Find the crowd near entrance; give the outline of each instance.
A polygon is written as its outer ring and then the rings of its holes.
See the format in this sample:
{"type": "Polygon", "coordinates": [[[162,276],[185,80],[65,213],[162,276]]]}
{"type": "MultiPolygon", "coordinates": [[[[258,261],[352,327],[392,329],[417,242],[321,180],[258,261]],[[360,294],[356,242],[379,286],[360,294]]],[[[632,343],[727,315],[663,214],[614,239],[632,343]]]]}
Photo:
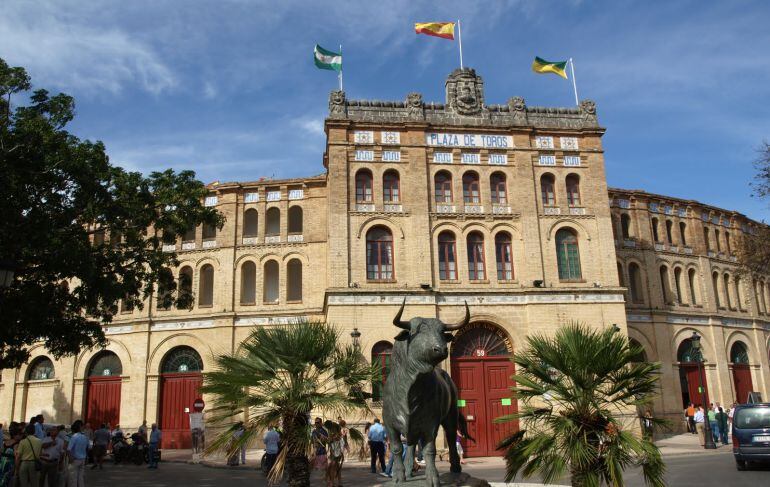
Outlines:
{"type": "Polygon", "coordinates": [[[475,441],[463,438],[462,443],[466,457],[496,456],[501,454],[496,448],[500,441],[512,434],[517,428],[516,424],[511,422],[500,424],[493,422],[496,418],[516,412],[517,405],[509,388],[514,385],[510,378],[514,371],[514,365],[511,361],[513,350],[510,341],[502,330],[496,326],[488,323],[472,323],[462,330],[455,339],[451,352],[452,377],[458,388],[459,410],[466,420],[469,434],[475,441]]]}
{"type": "Polygon", "coordinates": [[[193,404],[200,395],[199,390],[202,384],[203,363],[199,354],[192,347],[180,346],[169,351],[162,361],[161,369],[160,394],[159,427],[163,433],[161,447],[171,449],[187,449],[192,447],[192,442],[189,418],[189,413],[194,411],[193,404]]]}
{"type": "Polygon", "coordinates": [[[96,429],[101,424],[108,424],[115,425],[119,424],[121,399],[122,369],[122,364],[119,358],[113,352],[105,351],[96,355],[91,361],[87,374],[86,408],[85,421],[89,423],[96,429]]]}

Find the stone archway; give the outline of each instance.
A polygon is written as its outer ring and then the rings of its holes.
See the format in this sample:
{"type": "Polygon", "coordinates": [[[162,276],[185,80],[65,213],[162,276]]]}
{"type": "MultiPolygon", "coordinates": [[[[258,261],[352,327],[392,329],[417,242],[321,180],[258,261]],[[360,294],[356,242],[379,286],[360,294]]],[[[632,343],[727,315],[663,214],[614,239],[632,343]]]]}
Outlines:
{"type": "Polygon", "coordinates": [[[119,423],[120,417],[122,374],[122,363],[116,354],[110,351],[103,351],[94,356],[91,360],[87,369],[85,416],[86,422],[90,423],[93,429],[98,429],[100,424],[109,424],[114,427],[119,423]]]}

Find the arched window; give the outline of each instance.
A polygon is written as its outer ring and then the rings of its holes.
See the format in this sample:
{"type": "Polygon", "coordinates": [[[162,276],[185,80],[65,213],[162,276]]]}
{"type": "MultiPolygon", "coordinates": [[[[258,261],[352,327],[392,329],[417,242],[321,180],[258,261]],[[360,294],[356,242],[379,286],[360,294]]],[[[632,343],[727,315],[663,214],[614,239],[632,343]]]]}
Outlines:
{"type": "Polygon", "coordinates": [[[290,207],[288,211],[288,234],[303,234],[303,210],[301,206],[296,205],[290,207]]]}
{"type": "Polygon", "coordinates": [[[396,203],[400,202],[400,180],[398,172],[394,170],[387,170],[383,176],[383,201],[386,203],[396,203]]]}
{"type": "Polygon", "coordinates": [[[714,231],[714,238],[717,252],[721,252],[721,245],[720,232],[717,228],[714,231]]]}
{"type": "Polygon", "coordinates": [[[686,302],[686,299],[682,292],[682,270],[679,266],[674,269],[674,278],[676,294],[675,298],[678,303],[682,303],[686,302]]]}
{"type": "Polygon", "coordinates": [[[507,199],[506,176],[500,172],[495,172],[490,177],[490,185],[492,204],[506,205],[508,201],[507,199]]]}
{"type": "Polygon", "coordinates": [[[625,240],[631,238],[630,222],[631,222],[629,214],[623,213],[621,216],[621,223],[622,235],[625,240]]]}
{"type": "Polygon", "coordinates": [[[658,223],[658,219],[654,217],[651,220],[651,224],[654,242],[660,242],[659,233],[658,223]]]}
{"type": "Polygon", "coordinates": [[[241,290],[240,303],[244,305],[256,304],[256,264],[251,261],[246,261],[241,266],[241,290]]]}
{"type": "Polygon", "coordinates": [[[497,268],[497,279],[500,281],[509,281],[514,279],[514,274],[512,258],[512,242],[511,235],[506,232],[499,232],[495,237],[496,262],[497,268]]]}
{"type": "Polygon", "coordinates": [[[686,227],[687,229],[686,223],[684,222],[679,222],[679,231],[680,241],[683,246],[687,246],[686,227]]]}
{"type": "Polygon", "coordinates": [[[287,265],[287,269],[286,284],[287,288],[286,293],[286,299],[290,302],[301,302],[303,295],[302,291],[303,283],[303,275],[302,262],[298,259],[295,258],[290,260],[287,265]]]}
{"type": "Polygon", "coordinates": [[[205,241],[210,240],[216,240],[217,229],[214,225],[204,224],[202,231],[202,239],[205,241]]]}
{"type": "Polygon", "coordinates": [[[173,302],[173,293],[175,284],[173,274],[169,268],[162,268],[159,273],[158,277],[157,292],[157,301],[158,299],[157,308],[160,310],[166,310],[170,308],[173,302]]]}
{"type": "Polygon", "coordinates": [[[467,238],[467,253],[469,276],[469,280],[482,280],[486,279],[485,261],[484,254],[484,237],[478,232],[471,232],[467,238]]]}
{"type": "Polygon", "coordinates": [[[182,238],[183,243],[194,243],[196,239],[196,227],[192,227],[192,228],[187,229],[182,238]]]}
{"type": "Polygon", "coordinates": [[[39,357],[30,365],[26,380],[46,380],[55,378],[55,370],[52,361],[47,357],[39,357]]]}
{"type": "Polygon", "coordinates": [[[660,281],[663,300],[664,304],[673,304],[674,300],[672,296],[670,285],[670,279],[668,270],[667,266],[664,265],[659,268],[660,281]]]}
{"type": "Polygon", "coordinates": [[[368,170],[362,170],[364,169],[358,171],[355,178],[356,190],[356,202],[361,203],[369,203],[373,202],[373,182],[372,173],[368,170]]]}
{"type": "Polygon", "coordinates": [[[692,339],[686,338],[679,346],[677,352],[677,360],[681,363],[694,363],[698,362],[700,358],[699,355],[700,353],[695,350],[692,343],[692,339]]]}
{"type": "Polygon", "coordinates": [[[366,243],[367,279],[371,281],[386,280],[394,280],[393,241],[392,233],[385,227],[378,226],[371,229],[367,232],[366,243]]]}
{"type": "Polygon", "coordinates": [[[209,307],[213,305],[214,277],[214,267],[210,264],[206,264],[200,269],[199,284],[199,296],[198,303],[199,307],[209,307]]]}
{"type": "Polygon", "coordinates": [[[721,307],[721,303],[719,285],[719,275],[716,271],[712,275],[712,281],[715,300],[715,303],[718,308],[721,307]]]}
{"type": "Polygon", "coordinates": [[[243,236],[247,238],[253,238],[258,236],[258,211],[253,208],[244,211],[244,225],[243,236]]]}
{"type": "Polygon", "coordinates": [[[673,228],[673,222],[670,220],[666,220],[666,230],[667,240],[670,245],[673,245],[673,236],[672,232],[673,228]]]}
{"type": "Polygon", "coordinates": [[[736,307],[741,310],[745,310],[745,303],[743,294],[742,290],[741,279],[739,276],[734,276],[734,283],[736,303],[736,307]]]}
{"type": "Polygon", "coordinates": [[[757,314],[758,313],[760,314],[764,312],[763,311],[761,304],[762,302],[760,292],[759,282],[755,280],[753,282],[753,290],[756,303],[757,314]]]}
{"type": "Polygon", "coordinates": [[[565,281],[582,279],[578,240],[576,232],[570,228],[563,228],[557,231],[555,238],[559,279],[565,281]]]}
{"type": "Polygon", "coordinates": [[[725,235],[724,233],[725,238],[726,250],[728,253],[732,253],[732,248],[730,236],[729,232],[725,231],[725,235]]]}
{"type": "Polygon", "coordinates": [[[275,236],[280,235],[280,221],[281,217],[279,208],[275,207],[267,208],[266,215],[266,219],[265,236],[275,236]]]}
{"type": "Polygon", "coordinates": [[[697,283],[696,278],[696,273],[695,269],[689,269],[688,274],[688,279],[691,302],[694,306],[699,303],[699,299],[698,294],[696,290],[697,283]]]}
{"type": "Polygon", "coordinates": [[[617,244],[618,239],[617,226],[617,217],[614,213],[610,215],[611,221],[611,223],[613,238],[617,244]]]}
{"type": "Polygon", "coordinates": [[[569,206],[581,206],[579,176],[575,174],[571,174],[566,177],[567,198],[569,206]]]}
{"type": "Polygon", "coordinates": [[[707,251],[710,251],[712,247],[711,246],[710,236],[708,227],[704,227],[703,229],[703,233],[704,243],[707,251]]]}
{"type": "Polygon", "coordinates": [[[180,346],[174,348],[166,354],[162,362],[161,369],[161,373],[182,373],[199,372],[203,370],[203,363],[200,355],[193,348],[186,346],[180,346]]]}
{"type": "Polygon", "coordinates": [[[623,268],[622,264],[619,262],[617,262],[617,269],[619,284],[622,287],[626,287],[624,275],[623,268]]]}
{"type": "Polygon", "coordinates": [[[444,231],[439,234],[438,241],[439,273],[439,278],[442,280],[457,280],[456,250],[456,241],[454,233],[450,231],[444,231]]]}
{"type": "Polygon", "coordinates": [[[480,203],[480,197],[479,178],[477,173],[473,171],[469,171],[464,174],[462,179],[463,185],[463,197],[465,203],[480,203]]]}
{"type": "Polygon", "coordinates": [[[450,173],[446,171],[440,171],[434,176],[435,190],[435,199],[436,203],[451,203],[453,199],[452,190],[452,178],[450,173]]]}
{"type": "Polygon", "coordinates": [[[643,290],[641,271],[638,264],[631,262],[628,267],[629,277],[629,283],[631,299],[632,303],[644,303],[643,290]]]}
{"type": "Polygon", "coordinates": [[[391,359],[393,346],[388,342],[382,341],[375,344],[372,350],[372,363],[376,368],[378,372],[378,377],[373,381],[372,388],[372,399],[375,401],[381,401],[383,388],[389,374],[391,366],[391,359]]]}
{"type": "Polygon", "coordinates": [[[277,261],[273,260],[269,260],[264,264],[263,285],[263,302],[269,304],[278,303],[279,299],[279,266],[277,261]]]}
{"type": "Polygon", "coordinates": [[[638,352],[634,356],[634,357],[631,361],[635,363],[644,363],[648,362],[648,358],[646,353],[642,345],[636,340],[632,338],[629,338],[629,344],[630,348],[638,352]]]}
{"type": "Polygon", "coordinates": [[[734,364],[747,365],[749,364],[749,358],[748,351],[746,346],[743,342],[737,341],[731,346],[730,355],[730,362],[734,364]]]}
{"type": "Polygon", "coordinates": [[[541,191],[541,198],[543,206],[555,206],[555,179],[553,175],[548,173],[542,175],[540,179],[541,191]]]}
{"type": "Polygon", "coordinates": [[[122,375],[122,363],[115,353],[108,351],[104,351],[99,353],[92,359],[87,373],[89,377],[99,377],[118,376],[122,375]]]}
{"type": "Polygon", "coordinates": [[[726,305],[728,309],[733,309],[732,297],[730,291],[729,276],[726,272],[723,276],[723,285],[725,300],[726,305]]]}
{"type": "Polygon", "coordinates": [[[193,269],[189,266],[183,266],[179,273],[179,297],[177,305],[177,309],[191,309],[194,303],[193,294],[193,269]]]}

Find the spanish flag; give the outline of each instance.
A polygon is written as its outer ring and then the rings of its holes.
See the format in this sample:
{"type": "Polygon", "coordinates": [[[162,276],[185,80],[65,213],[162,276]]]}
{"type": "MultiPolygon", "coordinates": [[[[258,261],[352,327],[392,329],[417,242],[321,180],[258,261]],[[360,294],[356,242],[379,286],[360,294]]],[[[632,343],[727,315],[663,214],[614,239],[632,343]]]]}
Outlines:
{"type": "Polygon", "coordinates": [[[558,75],[564,78],[564,79],[568,79],[566,72],[567,61],[553,62],[546,61],[536,56],[532,66],[532,70],[537,73],[553,73],[558,75]]]}
{"type": "Polygon", "coordinates": [[[427,23],[415,23],[415,32],[418,34],[424,34],[452,40],[454,39],[454,34],[455,22],[429,22],[427,23]]]}

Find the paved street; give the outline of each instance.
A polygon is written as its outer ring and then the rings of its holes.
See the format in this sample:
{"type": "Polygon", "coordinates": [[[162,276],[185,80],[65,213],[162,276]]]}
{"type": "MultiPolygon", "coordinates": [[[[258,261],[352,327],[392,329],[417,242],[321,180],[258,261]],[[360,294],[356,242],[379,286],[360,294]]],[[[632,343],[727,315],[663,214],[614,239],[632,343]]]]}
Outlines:
{"type": "MultiPolygon", "coordinates": [[[[180,463],[163,463],[157,471],[149,470],[145,467],[136,467],[132,465],[107,465],[103,471],[87,471],[86,483],[91,487],[111,487],[129,482],[133,485],[158,487],[187,486],[211,487],[226,485],[230,487],[264,487],[266,483],[261,473],[251,468],[218,468],[180,463]]],[[[665,459],[668,466],[667,485],[679,487],[697,486],[742,487],[754,487],[770,484],[770,467],[755,468],[750,471],[737,472],[730,450],[727,446],[716,452],[672,455],[665,459]]],[[[469,460],[464,469],[475,476],[485,478],[492,482],[501,482],[503,477],[503,463],[501,459],[486,459],[482,460],[469,460]]],[[[385,479],[368,473],[367,465],[358,462],[346,465],[343,479],[348,486],[381,486],[385,479]]],[[[640,471],[628,473],[627,485],[631,487],[642,487],[644,483],[640,471]]],[[[312,485],[324,485],[317,471],[313,477],[312,485]]],[[[440,470],[445,471],[449,465],[443,463],[440,470]]]]}

